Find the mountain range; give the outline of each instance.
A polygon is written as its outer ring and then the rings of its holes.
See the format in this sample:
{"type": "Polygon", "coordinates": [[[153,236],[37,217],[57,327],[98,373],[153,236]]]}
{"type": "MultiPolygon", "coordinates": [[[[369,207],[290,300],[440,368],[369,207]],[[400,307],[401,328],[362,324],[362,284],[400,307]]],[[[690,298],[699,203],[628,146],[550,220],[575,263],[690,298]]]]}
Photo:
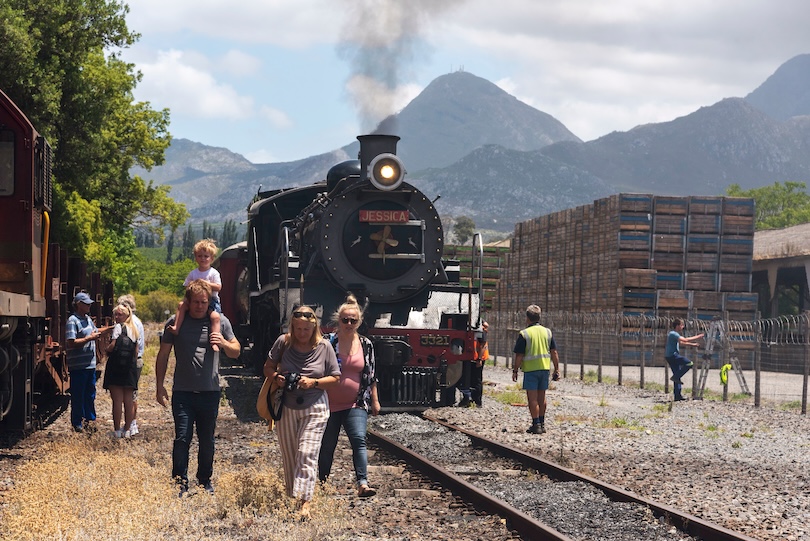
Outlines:
{"type": "MultiPolygon", "coordinates": [[[[744,98],[730,97],[671,121],[638,126],[626,132],[615,132],[585,143],[553,117],[516,99],[489,81],[463,71],[440,75],[399,113],[384,120],[377,131],[401,136],[398,152],[408,170],[407,180],[432,198],[443,217],[469,215],[480,229],[509,232],[517,221],[584,204],[620,191],[671,195],[721,195],[732,182],[746,189],[787,181],[810,182],[810,54],[797,56],[783,64],[764,82],[744,98]]],[[[333,164],[356,157],[358,148],[356,141],[341,148],[292,162],[254,165],[239,154],[183,139],[175,139],[166,153],[165,164],[148,172],[136,170],[135,174],[172,186],[171,197],[187,206],[194,222],[244,221],[246,206],[258,190],[301,185],[319,181],[333,164]]]]}

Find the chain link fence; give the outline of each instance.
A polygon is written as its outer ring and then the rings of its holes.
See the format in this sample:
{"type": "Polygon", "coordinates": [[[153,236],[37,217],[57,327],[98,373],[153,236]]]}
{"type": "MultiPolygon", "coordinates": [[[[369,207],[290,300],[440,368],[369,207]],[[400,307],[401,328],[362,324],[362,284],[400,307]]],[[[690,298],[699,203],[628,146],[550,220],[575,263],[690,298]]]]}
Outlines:
{"type": "MultiPolygon", "coordinates": [[[[724,400],[750,401],[758,408],[766,400],[807,414],[808,384],[810,377],[810,312],[799,315],[743,322],[720,318],[703,319],[698,315],[685,319],[684,336],[705,335],[698,348],[681,347],[682,353],[694,362],[691,385],[692,398],[704,398],[704,393],[717,393],[724,400]]],[[[668,315],[628,315],[612,313],[585,313],[543,312],[540,322],[552,330],[560,359],[563,376],[634,385],[644,388],[654,386],[670,393],[671,387],[669,368],[664,358],[667,335],[677,317],[668,315]]],[[[495,312],[488,313],[490,353],[496,362],[511,367],[513,362],[512,350],[518,331],[526,326],[525,312],[495,312]]],[[[683,382],[690,387],[688,374],[683,382]]]]}

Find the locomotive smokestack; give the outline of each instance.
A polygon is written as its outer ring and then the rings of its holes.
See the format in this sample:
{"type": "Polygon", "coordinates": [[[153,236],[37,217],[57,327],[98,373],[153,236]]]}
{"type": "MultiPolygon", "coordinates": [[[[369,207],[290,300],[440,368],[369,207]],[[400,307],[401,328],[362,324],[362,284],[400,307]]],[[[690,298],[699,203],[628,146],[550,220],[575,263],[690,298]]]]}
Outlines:
{"type": "Polygon", "coordinates": [[[396,147],[400,137],[393,135],[385,135],[373,134],[371,135],[363,135],[356,137],[360,143],[359,157],[361,164],[361,180],[368,180],[368,166],[375,157],[381,154],[388,153],[396,155],[396,147]]]}

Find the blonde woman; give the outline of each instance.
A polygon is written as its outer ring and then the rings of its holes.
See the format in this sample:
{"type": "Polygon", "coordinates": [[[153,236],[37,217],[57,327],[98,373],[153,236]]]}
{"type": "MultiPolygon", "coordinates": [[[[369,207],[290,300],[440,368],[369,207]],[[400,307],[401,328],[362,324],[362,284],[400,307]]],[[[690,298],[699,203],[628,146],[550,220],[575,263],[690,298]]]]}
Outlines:
{"type": "Polygon", "coordinates": [[[277,424],[278,437],[282,458],[287,495],[297,500],[301,520],[310,518],[310,504],[318,478],[318,459],[322,438],[329,416],[329,403],[325,390],[338,384],[340,377],[340,370],[334,350],[329,342],[323,339],[317,316],[309,305],[293,309],[289,333],[280,336],[273,345],[264,366],[264,374],[286,388],[280,418],[277,424]]]}
{"type": "Polygon", "coordinates": [[[104,378],[103,387],[109,391],[112,399],[112,410],[114,430],[113,435],[117,438],[125,437],[129,438],[131,434],[130,427],[134,419],[134,392],[137,388],[138,382],[138,370],[137,365],[138,343],[141,336],[138,328],[133,321],[131,310],[127,305],[119,304],[113,310],[114,319],[116,323],[112,333],[111,340],[106,350],[108,357],[104,378]],[[124,424],[121,428],[122,408],[123,409],[124,424]]]}
{"type": "Polygon", "coordinates": [[[377,491],[369,486],[367,475],[367,452],[366,439],[368,414],[377,415],[380,410],[376,381],[374,347],[367,337],[358,334],[357,330],[363,319],[363,313],[354,295],[349,295],[333,316],[333,320],[337,323],[337,332],[327,337],[335,350],[341,370],[341,376],[339,384],[328,391],[330,409],[330,416],[324,435],[318,463],[320,480],[326,481],[330,473],[341,427],[344,429],[352,447],[352,457],[356,480],[358,495],[363,498],[375,495],[377,491]]]}

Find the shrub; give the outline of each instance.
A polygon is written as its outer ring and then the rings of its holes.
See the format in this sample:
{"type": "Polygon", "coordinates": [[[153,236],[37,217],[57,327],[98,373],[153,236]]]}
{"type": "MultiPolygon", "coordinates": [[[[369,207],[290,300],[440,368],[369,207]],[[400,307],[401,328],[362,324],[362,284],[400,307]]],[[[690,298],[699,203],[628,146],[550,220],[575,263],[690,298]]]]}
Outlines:
{"type": "Polygon", "coordinates": [[[137,308],[137,315],[145,322],[164,322],[168,317],[176,312],[181,298],[166,291],[159,290],[143,295],[135,295],[137,308]]]}

